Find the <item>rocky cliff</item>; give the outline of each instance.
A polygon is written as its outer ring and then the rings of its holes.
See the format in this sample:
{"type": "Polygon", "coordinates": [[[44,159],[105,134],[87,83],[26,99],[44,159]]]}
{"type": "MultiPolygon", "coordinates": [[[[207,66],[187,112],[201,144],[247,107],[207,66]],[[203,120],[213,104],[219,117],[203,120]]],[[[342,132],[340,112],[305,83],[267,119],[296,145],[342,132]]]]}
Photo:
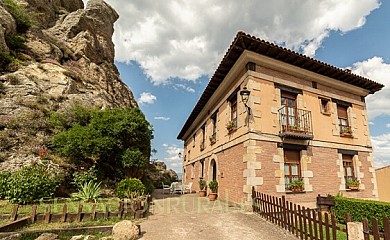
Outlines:
{"type": "Polygon", "coordinates": [[[114,63],[114,45],[112,41],[113,27],[114,22],[119,18],[115,10],[102,0],[89,0],[85,9],[82,0],[0,0],[0,162],[7,161],[7,165],[0,163],[0,169],[10,168],[27,163],[33,160],[41,149],[45,149],[50,133],[47,129],[47,115],[52,111],[64,111],[75,102],[103,109],[113,107],[138,107],[131,91],[121,80],[117,69],[114,63]]]}

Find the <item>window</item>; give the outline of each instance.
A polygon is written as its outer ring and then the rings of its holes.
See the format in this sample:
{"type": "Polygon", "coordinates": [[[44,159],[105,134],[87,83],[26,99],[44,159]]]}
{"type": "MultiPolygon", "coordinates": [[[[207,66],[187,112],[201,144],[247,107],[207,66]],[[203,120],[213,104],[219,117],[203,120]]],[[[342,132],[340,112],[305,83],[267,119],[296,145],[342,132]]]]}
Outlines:
{"type": "Polygon", "coordinates": [[[282,108],[281,113],[281,119],[283,127],[283,130],[289,130],[297,125],[296,121],[297,117],[297,109],[296,102],[297,94],[292,93],[284,91],[282,91],[281,94],[281,104],[282,108]]]}
{"type": "Polygon", "coordinates": [[[354,168],[353,163],[353,156],[351,155],[344,155],[343,153],[342,157],[343,161],[344,175],[346,186],[348,189],[347,182],[348,184],[348,180],[354,180],[355,178],[354,168]]]}
{"type": "Polygon", "coordinates": [[[194,134],[193,137],[193,147],[195,147],[196,139],[196,134],[194,134]]]}
{"type": "Polygon", "coordinates": [[[317,89],[317,82],[313,81],[312,82],[312,87],[316,89],[317,89]]]}
{"type": "Polygon", "coordinates": [[[211,134],[209,138],[210,138],[210,143],[213,144],[216,142],[216,138],[217,124],[217,112],[213,114],[211,118],[212,125],[211,134]]]}
{"type": "Polygon", "coordinates": [[[191,179],[194,179],[195,177],[195,165],[193,162],[191,165],[191,179]]]}
{"type": "Polygon", "coordinates": [[[290,150],[284,149],[284,169],[285,185],[286,189],[290,189],[290,184],[292,181],[299,180],[301,177],[300,153],[300,151],[298,150],[290,150]]]}
{"type": "Polygon", "coordinates": [[[190,150],[188,150],[188,155],[187,153],[188,159],[189,162],[191,160],[190,155],[190,150]]]}
{"type": "Polygon", "coordinates": [[[351,135],[352,133],[351,129],[349,125],[348,119],[348,115],[347,111],[348,107],[341,105],[337,105],[337,111],[339,123],[340,133],[342,135],[351,135]]]}
{"type": "Polygon", "coordinates": [[[206,128],[204,124],[201,128],[202,136],[202,140],[200,145],[200,149],[203,150],[205,149],[205,144],[206,128]]]}
{"type": "Polygon", "coordinates": [[[234,127],[237,127],[237,99],[236,97],[234,98],[230,101],[231,111],[231,115],[230,119],[233,124],[234,124],[234,127]]]}
{"type": "Polygon", "coordinates": [[[216,137],[217,125],[217,113],[213,113],[215,114],[211,117],[212,121],[212,134],[215,138],[216,137]]]}
{"type": "Polygon", "coordinates": [[[330,101],[329,99],[321,98],[320,97],[321,113],[328,114],[330,114],[330,101]]]}
{"type": "Polygon", "coordinates": [[[200,178],[204,178],[204,160],[202,160],[200,161],[201,167],[201,172],[200,170],[201,174],[200,178]]]}

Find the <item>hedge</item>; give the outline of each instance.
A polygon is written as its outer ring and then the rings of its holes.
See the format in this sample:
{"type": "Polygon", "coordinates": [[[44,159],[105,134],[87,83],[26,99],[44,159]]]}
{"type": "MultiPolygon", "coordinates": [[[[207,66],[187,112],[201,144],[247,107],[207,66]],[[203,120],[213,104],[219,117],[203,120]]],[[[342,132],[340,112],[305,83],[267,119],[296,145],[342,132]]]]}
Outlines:
{"type": "Polygon", "coordinates": [[[350,213],[352,221],[357,222],[361,222],[363,218],[367,218],[369,223],[369,227],[371,228],[371,222],[372,218],[376,218],[378,220],[379,230],[383,232],[383,217],[385,216],[390,217],[390,203],[370,200],[356,199],[339,196],[334,196],[335,204],[332,208],[332,212],[336,217],[337,221],[340,223],[345,224],[345,214],[350,213]]]}

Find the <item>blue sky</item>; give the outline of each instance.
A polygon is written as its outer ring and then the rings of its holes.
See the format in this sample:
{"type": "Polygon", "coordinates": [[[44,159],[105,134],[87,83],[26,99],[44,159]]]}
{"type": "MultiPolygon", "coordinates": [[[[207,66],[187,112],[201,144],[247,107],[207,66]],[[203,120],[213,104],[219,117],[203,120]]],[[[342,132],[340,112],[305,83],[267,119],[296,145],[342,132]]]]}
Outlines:
{"type": "Polygon", "coordinates": [[[260,0],[256,1],[246,0],[240,1],[228,0],[198,1],[168,0],[164,1],[140,0],[106,0],[121,16],[115,26],[114,40],[116,53],[116,64],[120,72],[122,80],[130,87],[142,110],[154,127],[153,147],[159,152],[153,157],[166,162],[169,167],[181,173],[181,161],[177,154],[182,151],[182,142],[175,139],[177,135],[237,32],[241,30],[266,40],[271,41],[338,67],[349,68],[354,72],[386,85],[385,89],[367,99],[369,117],[376,168],[390,164],[390,109],[386,104],[390,96],[390,1],[368,0],[349,0],[341,1],[323,0],[319,1],[301,0],[298,6],[295,1],[284,0],[272,1],[260,0]]]}

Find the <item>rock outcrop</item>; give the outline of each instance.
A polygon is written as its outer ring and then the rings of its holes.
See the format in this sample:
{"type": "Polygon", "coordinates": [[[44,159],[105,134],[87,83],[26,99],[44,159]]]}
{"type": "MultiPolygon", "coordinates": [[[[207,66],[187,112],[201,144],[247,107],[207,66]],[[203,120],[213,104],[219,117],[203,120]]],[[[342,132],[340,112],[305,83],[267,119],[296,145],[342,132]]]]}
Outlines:
{"type": "Polygon", "coordinates": [[[64,111],[75,102],[103,109],[114,107],[138,107],[131,91],[120,79],[118,70],[114,64],[114,45],[112,41],[113,28],[114,22],[119,18],[115,10],[102,0],[89,0],[85,9],[82,0],[18,0],[13,2],[24,5],[30,16],[34,16],[33,24],[26,32],[22,34],[25,39],[23,46],[15,53],[6,39],[10,36],[18,36],[18,21],[7,9],[4,2],[0,0],[0,53],[4,56],[11,52],[17,56],[9,65],[0,65],[0,162],[10,159],[18,164],[31,161],[36,149],[45,148],[50,132],[47,132],[47,122],[44,117],[51,111],[64,111]]]}
{"type": "Polygon", "coordinates": [[[161,188],[163,183],[168,185],[173,182],[177,182],[178,181],[178,177],[177,173],[173,170],[171,169],[167,169],[166,164],[163,162],[158,161],[150,165],[147,172],[147,177],[152,181],[154,186],[157,188],[161,188]]]}

